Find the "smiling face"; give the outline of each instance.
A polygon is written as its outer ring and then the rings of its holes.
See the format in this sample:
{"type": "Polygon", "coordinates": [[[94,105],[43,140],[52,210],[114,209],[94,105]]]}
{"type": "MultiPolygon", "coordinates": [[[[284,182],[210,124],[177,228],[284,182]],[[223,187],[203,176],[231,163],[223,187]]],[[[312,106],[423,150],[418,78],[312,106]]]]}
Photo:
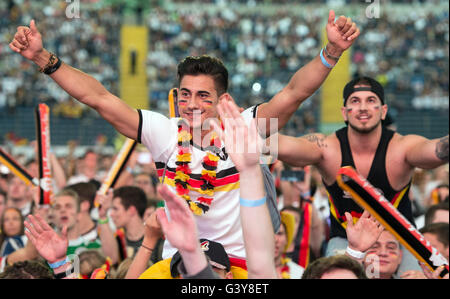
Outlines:
{"type": "Polygon", "coordinates": [[[376,243],[367,251],[366,261],[368,260],[372,261],[374,268],[378,267],[379,272],[382,278],[386,278],[391,277],[395,274],[402,260],[402,251],[399,243],[397,239],[388,231],[383,231],[380,236],[376,243]],[[374,255],[376,256],[374,259],[374,255]]]}
{"type": "Polygon", "coordinates": [[[181,79],[178,98],[178,107],[181,117],[188,121],[191,128],[200,129],[204,121],[210,118],[218,118],[217,105],[220,99],[223,95],[219,98],[213,78],[207,75],[186,75],[181,79]]]}
{"type": "MultiPolygon", "coordinates": [[[[381,101],[377,95],[370,91],[357,91],[350,95],[346,102],[346,106],[342,108],[343,119],[348,122],[350,128],[351,128],[359,133],[369,133],[376,129],[381,123],[381,121],[385,119],[387,112],[387,105],[383,105],[381,101]]],[[[362,86],[354,86],[357,88],[362,86]]]]}

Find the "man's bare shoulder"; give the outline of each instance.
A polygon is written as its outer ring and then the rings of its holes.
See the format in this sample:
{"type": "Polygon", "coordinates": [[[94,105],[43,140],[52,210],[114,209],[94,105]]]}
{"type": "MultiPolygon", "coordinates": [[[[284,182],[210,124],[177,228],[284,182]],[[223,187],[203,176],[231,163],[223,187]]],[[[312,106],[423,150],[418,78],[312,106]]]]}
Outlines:
{"type": "Polygon", "coordinates": [[[407,147],[418,143],[427,140],[425,137],[418,135],[410,134],[406,135],[402,135],[398,133],[395,133],[392,139],[392,143],[396,146],[407,148],[407,147]]]}

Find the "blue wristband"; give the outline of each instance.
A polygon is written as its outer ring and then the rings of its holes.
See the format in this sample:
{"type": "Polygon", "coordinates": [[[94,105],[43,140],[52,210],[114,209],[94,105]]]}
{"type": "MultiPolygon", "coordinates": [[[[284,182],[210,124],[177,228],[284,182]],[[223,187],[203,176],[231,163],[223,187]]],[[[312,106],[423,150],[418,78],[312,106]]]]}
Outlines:
{"type": "Polygon", "coordinates": [[[67,257],[63,260],[52,264],[48,263],[48,265],[53,269],[55,269],[60,267],[64,265],[68,262],[69,262],[69,261],[67,257]]]}
{"type": "Polygon", "coordinates": [[[332,69],[335,66],[330,65],[327,61],[323,55],[324,48],[323,50],[323,47],[320,53],[320,57],[322,62],[325,67],[332,69]]]}
{"type": "Polygon", "coordinates": [[[312,192],[308,191],[303,193],[300,195],[304,198],[310,198],[311,197],[311,193],[312,192]]]}
{"type": "Polygon", "coordinates": [[[240,199],[240,205],[246,207],[256,207],[264,205],[266,202],[266,197],[261,198],[263,199],[255,200],[249,200],[241,198],[240,199]]]}

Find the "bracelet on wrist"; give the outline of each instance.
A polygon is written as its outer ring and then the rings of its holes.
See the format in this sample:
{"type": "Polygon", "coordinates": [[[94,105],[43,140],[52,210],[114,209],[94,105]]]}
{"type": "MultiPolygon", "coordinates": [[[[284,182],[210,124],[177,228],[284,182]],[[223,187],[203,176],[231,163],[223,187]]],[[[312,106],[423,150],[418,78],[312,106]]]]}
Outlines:
{"type": "Polygon", "coordinates": [[[337,62],[339,61],[340,57],[339,55],[339,57],[331,55],[328,51],[327,46],[327,44],[324,48],[324,50],[326,57],[327,57],[337,62]]]}
{"type": "Polygon", "coordinates": [[[153,252],[153,249],[152,249],[148,247],[143,244],[141,244],[141,248],[142,247],[147,250],[151,252],[153,252]]]}
{"type": "Polygon", "coordinates": [[[323,47],[320,53],[320,57],[323,65],[328,68],[330,69],[334,68],[334,65],[329,64],[327,60],[325,58],[323,54],[324,50],[324,49],[323,47]]]}
{"type": "Polygon", "coordinates": [[[54,263],[49,263],[48,261],[48,265],[53,269],[59,268],[60,267],[64,265],[69,262],[69,261],[68,257],[65,257],[65,259],[54,263]]]}
{"type": "Polygon", "coordinates": [[[107,217],[103,219],[101,217],[98,221],[98,224],[105,224],[109,223],[109,217],[107,217]]]}
{"type": "Polygon", "coordinates": [[[58,70],[62,63],[61,59],[58,58],[55,54],[51,53],[50,54],[50,55],[48,63],[43,67],[39,69],[40,72],[46,74],[46,75],[50,75],[56,71],[57,70],[58,70]]]}
{"type": "Polygon", "coordinates": [[[68,269],[67,269],[64,271],[60,273],[56,274],[54,274],[54,278],[57,279],[62,279],[66,278],[74,273],[75,273],[75,267],[73,265],[68,269]]]}
{"type": "Polygon", "coordinates": [[[309,191],[305,191],[307,192],[303,192],[301,195],[301,197],[305,199],[309,199],[311,196],[311,192],[309,191]]]}
{"type": "Polygon", "coordinates": [[[366,253],[364,252],[359,251],[351,249],[349,246],[347,246],[346,253],[352,257],[356,258],[357,259],[363,259],[366,255],[366,253]]]}

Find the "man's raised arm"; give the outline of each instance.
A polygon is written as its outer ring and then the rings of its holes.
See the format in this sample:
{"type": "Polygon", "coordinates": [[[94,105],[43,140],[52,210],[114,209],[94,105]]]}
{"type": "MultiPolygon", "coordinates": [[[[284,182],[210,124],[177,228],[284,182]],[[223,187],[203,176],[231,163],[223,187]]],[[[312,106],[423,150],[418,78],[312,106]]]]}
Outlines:
{"type": "MultiPolygon", "coordinates": [[[[103,85],[94,78],[80,71],[63,63],[56,71],[49,75],[52,79],[72,97],[96,110],[101,116],[115,127],[122,134],[132,139],[136,139],[138,134],[139,122],[139,116],[137,110],[133,109],[120,99],[105,89],[103,85]]],[[[29,27],[23,26],[18,27],[14,39],[9,45],[12,50],[20,54],[24,57],[33,62],[41,68],[45,68],[50,62],[51,53],[43,47],[42,38],[35,24],[34,20],[32,20],[29,27]]]]}
{"type": "Polygon", "coordinates": [[[266,133],[269,134],[270,127],[269,118],[278,118],[278,129],[282,128],[300,105],[304,101],[314,93],[322,84],[325,80],[335,64],[338,57],[353,44],[354,40],[359,36],[360,32],[355,23],[349,18],[341,15],[335,22],[335,14],[332,9],[329,14],[328,22],[326,27],[328,42],[321,55],[317,55],[314,59],[295,73],[286,87],[276,95],[267,103],[262,104],[258,109],[258,119],[266,119],[266,133]],[[323,63],[322,59],[326,60],[323,63]]]}

